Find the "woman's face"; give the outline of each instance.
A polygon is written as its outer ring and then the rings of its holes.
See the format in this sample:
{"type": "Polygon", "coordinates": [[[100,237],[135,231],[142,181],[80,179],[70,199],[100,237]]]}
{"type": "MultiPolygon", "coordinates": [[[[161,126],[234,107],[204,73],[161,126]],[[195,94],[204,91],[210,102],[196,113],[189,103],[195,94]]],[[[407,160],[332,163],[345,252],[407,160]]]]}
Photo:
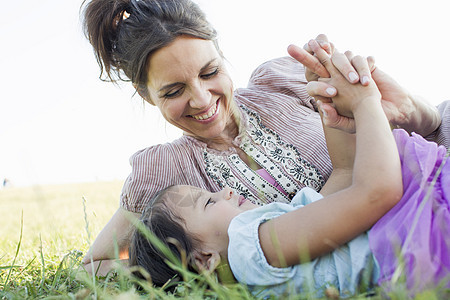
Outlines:
{"type": "Polygon", "coordinates": [[[212,140],[221,136],[230,120],[230,107],[232,99],[232,82],[225,68],[223,60],[212,41],[189,37],[181,36],[169,45],[156,51],[150,58],[148,64],[148,79],[147,86],[150,97],[149,102],[157,106],[167,121],[182,130],[187,134],[205,141],[212,140]]]}

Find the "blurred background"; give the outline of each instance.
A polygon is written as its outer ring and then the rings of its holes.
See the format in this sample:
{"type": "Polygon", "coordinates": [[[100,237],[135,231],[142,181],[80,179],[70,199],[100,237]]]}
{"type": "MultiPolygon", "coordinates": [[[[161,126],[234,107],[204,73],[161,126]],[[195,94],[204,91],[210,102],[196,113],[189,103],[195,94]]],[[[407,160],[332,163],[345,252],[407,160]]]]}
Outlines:
{"type": "MultiPolygon", "coordinates": [[[[138,149],[173,140],[182,133],[165,123],[156,108],[144,104],[128,83],[118,87],[98,80],[99,70],[91,47],[83,35],[79,16],[81,0],[19,0],[9,2],[0,20],[0,65],[2,69],[0,73],[0,180],[7,178],[11,186],[21,186],[114,180],[124,180],[131,170],[128,159],[138,149]]],[[[229,63],[229,68],[236,87],[244,87],[253,69],[266,60],[287,55],[286,48],[291,43],[302,45],[320,33],[325,33],[341,51],[350,49],[359,54],[375,56],[378,66],[395,78],[412,93],[424,95],[435,105],[450,98],[450,92],[445,90],[448,86],[450,63],[448,52],[450,41],[448,33],[448,9],[444,8],[445,1],[396,1],[388,0],[370,1],[354,0],[350,1],[250,0],[196,0],[218,32],[220,45],[229,63]]]]}

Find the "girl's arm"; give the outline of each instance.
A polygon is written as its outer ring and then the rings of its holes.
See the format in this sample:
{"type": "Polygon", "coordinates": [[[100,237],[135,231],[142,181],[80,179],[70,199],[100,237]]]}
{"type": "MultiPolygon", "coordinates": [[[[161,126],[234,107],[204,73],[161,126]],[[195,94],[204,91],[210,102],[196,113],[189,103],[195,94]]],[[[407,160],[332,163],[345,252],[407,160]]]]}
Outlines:
{"type": "MultiPolygon", "coordinates": [[[[387,119],[380,104],[381,96],[373,80],[369,78],[369,83],[366,87],[359,84],[352,85],[336,70],[327,54],[316,44],[312,45],[317,56],[327,69],[331,76],[327,82],[337,88],[338,94],[332,99],[338,110],[344,110],[352,113],[356,123],[356,153],[351,186],[329,195],[320,200],[271,220],[261,225],[259,231],[260,243],[267,260],[271,265],[279,267],[293,265],[300,263],[303,256],[313,259],[328,252],[349,241],[370,228],[373,224],[399,201],[402,195],[402,182],[399,157],[394,139],[387,119]]],[[[341,59],[340,53],[334,53],[332,60],[341,59]]]]}
{"type": "MultiPolygon", "coordinates": [[[[329,178],[326,183],[320,191],[323,196],[326,196],[341,190],[350,186],[352,182],[353,167],[354,163],[356,146],[356,136],[352,134],[323,125],[324,132],[328,150],[331,160],[333,166],[333,170],[329,178]]],[[[327,117],[329,108],[319,100],[317,102],[322,120],[327,117]]]]}
{"type": "Polygon", "coordinates": [[[118,262],[127,263],[128,259],[128,248],[130,243],[131,235],[134,229],[132,222],[133,219],[139,219],[140,214],[130,212],[125,210],[126,209],[119,208],[107,224],[102,230],[85,256],[82,261],[83,266],[86,271],[91,274],[95,274],[98,276],[104,276],[113,269],[118,262]],[[119,257],[117,257],[115,248],[117,249],[119,257]]]}

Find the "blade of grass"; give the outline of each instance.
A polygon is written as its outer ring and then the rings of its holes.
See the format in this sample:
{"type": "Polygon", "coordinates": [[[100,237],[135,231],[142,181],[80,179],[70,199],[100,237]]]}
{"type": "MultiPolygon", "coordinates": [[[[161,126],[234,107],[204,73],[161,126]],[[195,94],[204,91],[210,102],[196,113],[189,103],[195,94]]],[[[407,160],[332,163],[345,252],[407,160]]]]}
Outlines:
{"type": "Polygon", "coordinates": [[[157,237],[147,228],[145,226],[143,223],[138,221],[139,222],[135,222],[135,226],[147,239],[152,244],[167,257],[167,259],[176,265],[181,266],[181,262],[163,242],[157,237]]]}
{"type": "MultiPolygon", "coordinates": [[[[86,197],[83,196],[82,198],[83,202],[83,210],[85,223],[85,227],[87,234],[87,242],[89,246],[89,249],[91,246],[91,242],[90,244],[91,238],[91,236],[89,228],[89,222],[87,216],[87,209],[86,205],[87,201],[86,197]]],[[[97,299],[98,295],[97,296],[96,281],[96,271],[94,268],[94,263],[92,254],[91,253],[90,257],[92,272],[92,276],[94,295],[94,299],[97,299]]]]}
{"type": "MultiPolygon", "coordinates": [[[[408,247],[412,239],[414,231],[418,224],[421,215],[423,210],[433,191],[435,185],[450,154],[450,150],[448,150],[441,163],[439,167],[434,175],[432,180],[426,191],[426,193],[419,206],[415,214],[411,227],[407,236],[406,237],[401,250],[400,249],[400,253],[405,253],[404,249],[408,247]]],[[[403,274],[405,270],[405,265],[403,259],[400,259],[399,255],[399,262],[393,274],[391,281],[393,284],[397,283],[403,274]]]]}
{"type": "Polygon", "coordinates": [[[57,284],[60,283],[61,278],[62,276],[62,272],[63,266],[68,256],[69,255],[65,255],[58,266],[57,270],[54,277],[51,287],[52,291],[53,290],[55,289],[57,284]]]}
{"type": "Polygon", "coordinates": [[[40,249],[41,267],[41,281],[40,283],[39,290],[46,290],[45,283],[46,278],[45,273],[46,273],[45,262],[43,253],[42,240],[41,234],[39,234],[40,245],[40,249]]]}
{"type": "Polygon", "coordinates": [[[24,273],[26,269],[27,270],[29,268],[36,258],[36,256],[34,256],[32,260],[31,258],[31,260],[14,278],[14,280],[24,273]]]}
{"type": "Polygon", "coordinates": [[[14,268],[19,268],[22,266],[18,265],[14,265],[16,266],[0,266],[0,270],[14,268]]]}
{"type": "MultiPolygon", "coordinates": [[[[116,267],[116,271],[118,275],[118,281],[120,289],[121,290],[125,290],[126,286],[126,282],[123,270],[123,266],[121,263],[120,265],[117,269],[116,267]]],[[[113,238],[114,236],[114,243],[113,241],[114,249],[114,256],[118,261],[119,259],[119,249],[118,244],[117,237],[114,233],[113,238]]]]}
{"type": "MultiPolygon", "coordinates": [[[[21,216],[20,235],[19,240],[14,258],[12,263],[11,266],[14,266],[19,253],[19,252],[21,245],[23,233],[23,209],[21,215],[21,216]]],[[[8,290],[9,279],[10,279],[12,272],[13,268],[11,267],[8,273],[8,275],[3,287],[5,291],[8,290]]]]}
{"type": "Polygon", "coordinates": [[[26,282],[26,285],[27,295],[31,296],[30,298],[32,299],[37,298],[37,293],[35,287],[36,286],[31,285],[31,283],[30,282],[26,282]]]}
{"type": "Polygon", "coordinates": [[[444,157],[429,186],[427,190],[427,192],[418,209],[412,224],[411,228],[407,237],[405,240],[404,244],[404,248],[408,246],[410,242],[412,237],[412,233],[415,229],[418,223],[419,218],[423,209],[424,209],[426,203],[429,199],[437,180],[438,179],[445,164],[449,156],[450,152],[450,150],[449,150],[444,157]]]}

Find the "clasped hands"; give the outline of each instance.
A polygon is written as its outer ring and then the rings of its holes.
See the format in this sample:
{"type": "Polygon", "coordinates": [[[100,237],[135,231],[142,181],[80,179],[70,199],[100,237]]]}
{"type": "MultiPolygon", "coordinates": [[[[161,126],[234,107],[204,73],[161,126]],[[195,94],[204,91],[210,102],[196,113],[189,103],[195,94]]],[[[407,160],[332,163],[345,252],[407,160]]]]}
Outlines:
{"type": "MultiPolygon", "coordinates": [[[[435,109],[412,96],[392,78],[375,66],[375,61],[373,57],[355,56],[351,51],[347,51],[343,54],[335,55],[333,62],[335,67],[349,83],[355,84],[359,83],[365,86],[369,84],[369,79],[372,78],[381,94],[381,104],[386,115],[392,126],[404,128],[409,131],[415,131],[423,135],[427,135],[436,129],[440,124],[440,117],[435,109]],[[432,124],[425,127],[421,126],[422,121],[432,124]]],[[[338,114],[331,99],[337,94],[337,89],[324,79],[331,76],[314,52],[321,50],[331,55],[336,52],[333,43],[330,43],[325,35],[321,34],[306,44],[303,49],[295,45],[290,45],[287,52],[306,67],[305,77],[309,82],[307,88],[309,94],[323,103],[322,109],[326,114],[324,121],[325,125],[352,133],[355,132],[355,124],[350,113],[343,110],[338,114]]]]}
{"type": "Polygon", "coordinates": [[[311,40],[308,45],[329,75],[329,78],[318,78],[318,81],[312,81],[308,83],[307,90],[314,90],[314,86],[324,84],[328,85],[326,90],[327,94],[332,95],[332,99],[321,97],[316,97],[319,108],[323,113],[323,119],[326,126],[329,121],[328,113],[336,111],[342,120],[348,120],[346,126],[354,127],[354,113],[359,106],[365,102],[372,100],[380,105],[381,95],[375,83],[372,79],[369,64],[373,62],[371,59],[367,59],[361,56],[355,56],[351,57],[351,64],[359,74],[359,76],[351,70],[349,78],[344,77],[337,68],[350,63],[349,56],[339,52],[335,49],[330,56],[315,40],[311,40]],[[347,80],[351,78],[353,80],[357,80],[356,84],[352,84],[347,80]]]}

